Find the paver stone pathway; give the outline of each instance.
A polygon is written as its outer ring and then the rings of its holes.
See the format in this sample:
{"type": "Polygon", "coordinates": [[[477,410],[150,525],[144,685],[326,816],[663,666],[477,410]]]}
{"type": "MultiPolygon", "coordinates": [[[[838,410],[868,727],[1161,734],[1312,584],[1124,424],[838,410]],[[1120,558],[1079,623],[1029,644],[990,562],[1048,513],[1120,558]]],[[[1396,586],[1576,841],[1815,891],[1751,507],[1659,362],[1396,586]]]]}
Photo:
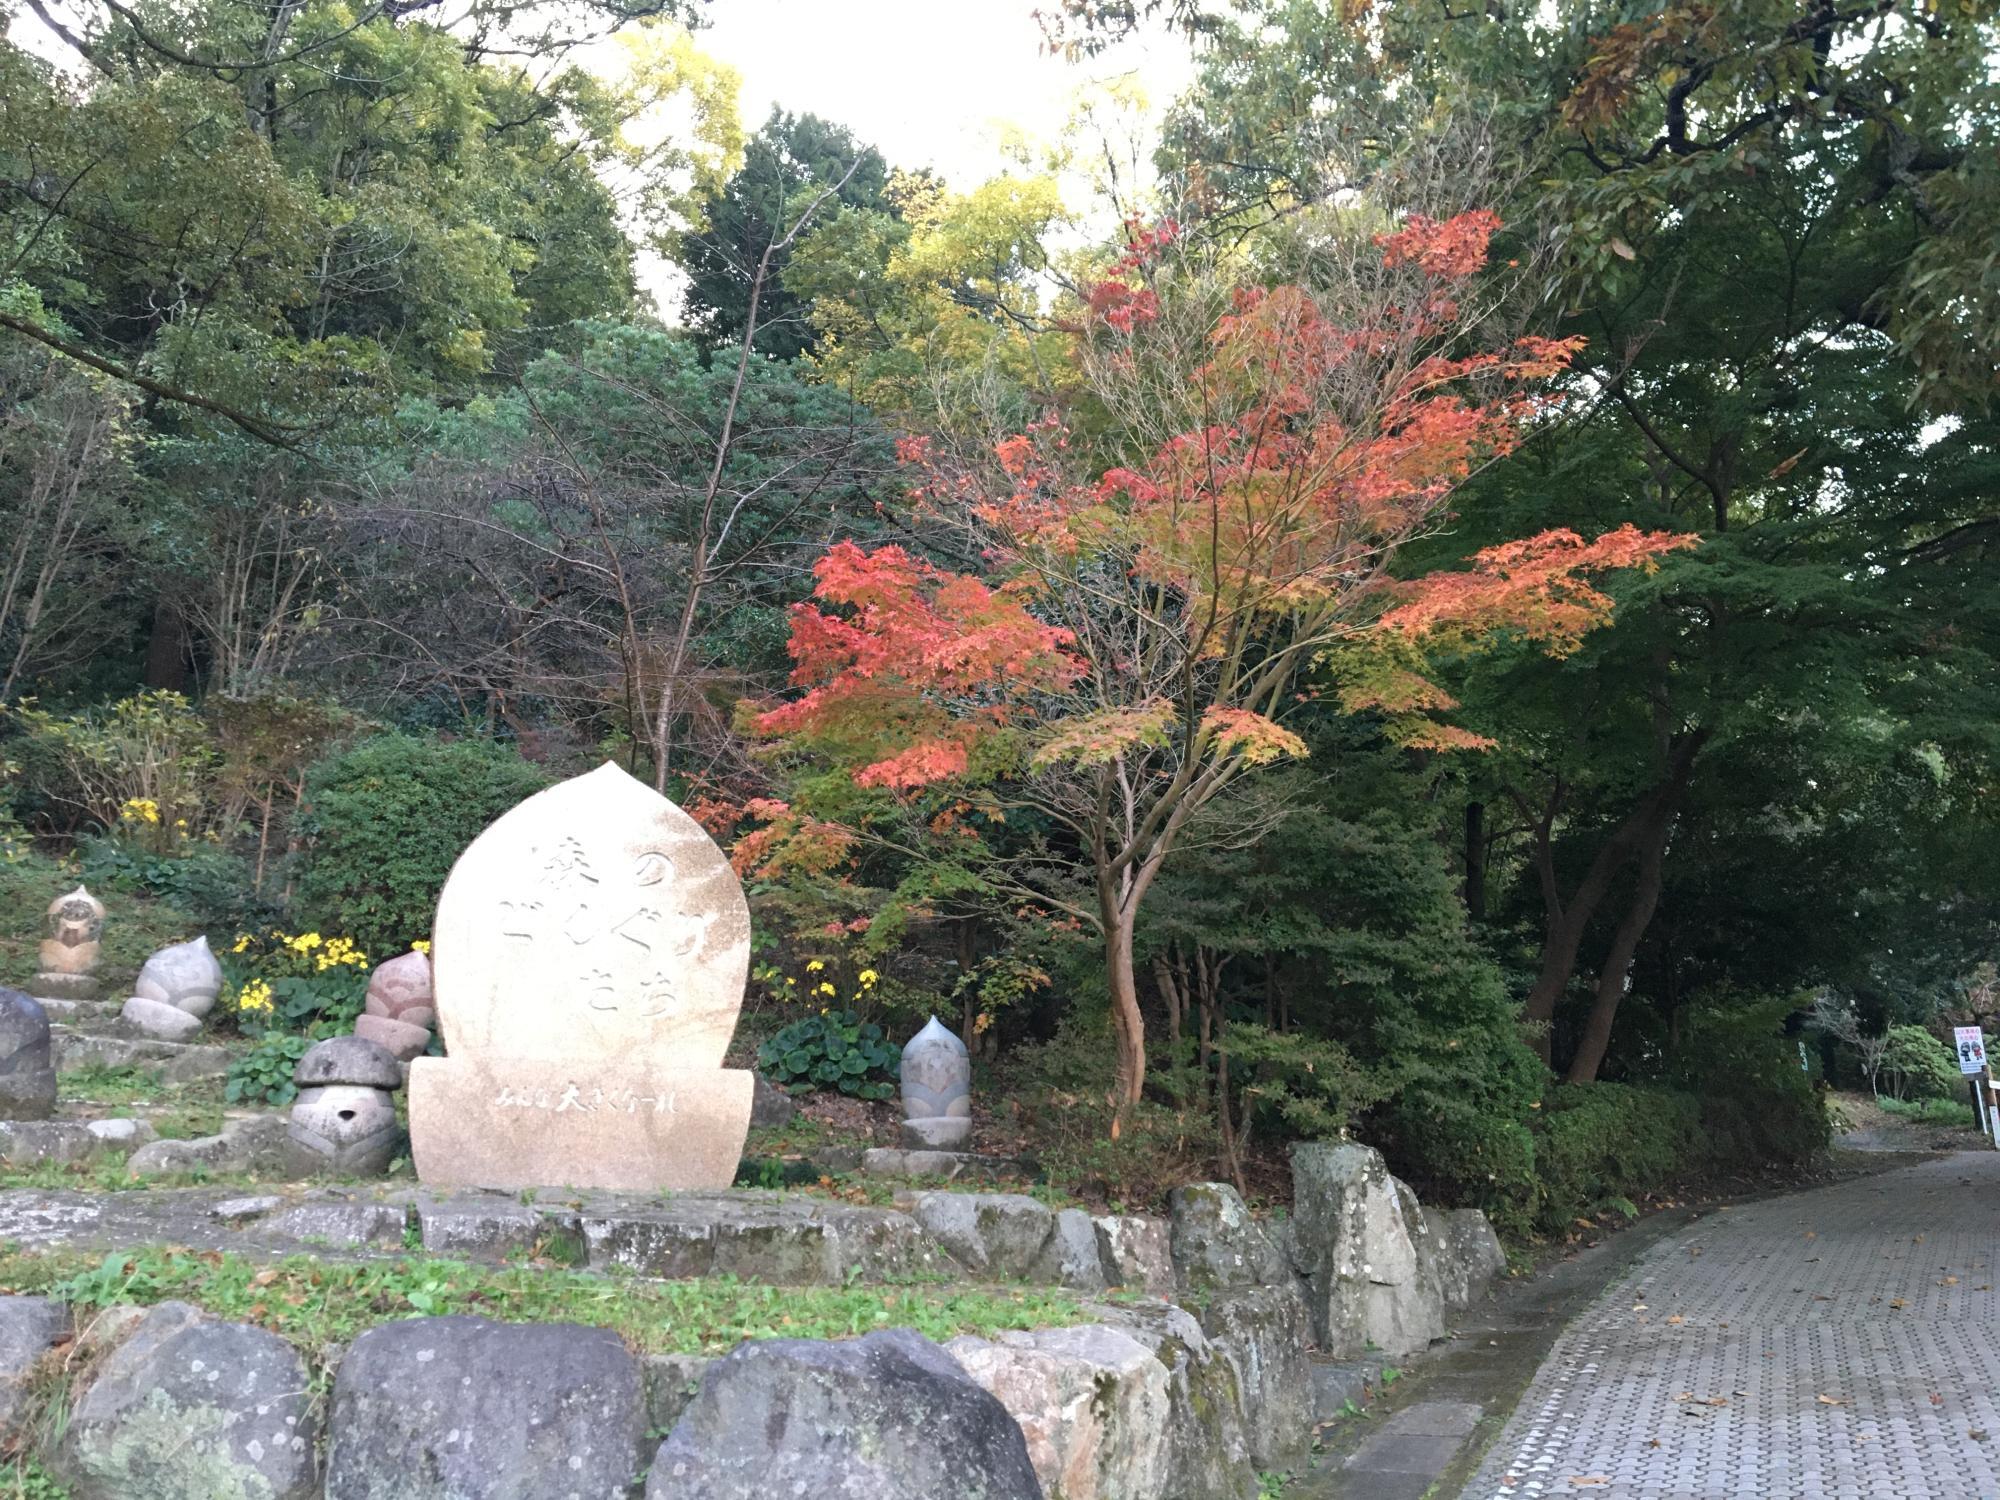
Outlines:
{"type": "Polygon", "coordinates": [[[1469,1500],[1580,1496],[1659,1500],[1798,1497],[1802,1500],[1969,1500],[2000,1497],[2000,1184],[2000,1152],[1976,1151],[1800,1194],[1717,1211],[1652,1247],[1560,1337],[1464,1495],[1469,1500]]]}

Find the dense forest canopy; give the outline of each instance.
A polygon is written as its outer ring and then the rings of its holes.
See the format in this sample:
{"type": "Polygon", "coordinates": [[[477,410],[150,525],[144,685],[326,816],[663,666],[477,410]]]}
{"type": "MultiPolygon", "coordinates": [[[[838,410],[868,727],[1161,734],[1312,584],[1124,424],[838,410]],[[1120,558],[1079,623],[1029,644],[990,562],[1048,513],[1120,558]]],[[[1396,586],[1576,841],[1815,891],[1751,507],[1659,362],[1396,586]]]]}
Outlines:
{"type": "Polygon", "coordinates": [[[806,960],[872,978],[855,1000],[903,1023],[936,1008],[1081,1152],[1217,1160],[1240,1179],[1285,1139],[1362,1131],[1411,1178],[1524,1223],[1617,1183],[1606,1157],[1696,1099],[1716,1157],[1803,1153],[1825,1134],[1810,1079],[1845,1062],[1806,1023],[1816,1001],[1870,1031],[1990,1011],[2000,942],[2000,73],[1995,5],[1600,3],[1460,10],[1426,3],[1065,4],[1046,15],[1052,70],[1153,27],[1192,49],[1194,84],[1163,113],[1147,181],[1095,202],[1063,166],[1113,148],[1084,138],[968,186],[889,158],[840,122],[782,106],[753,126],[685,4],[22,3],[0,51],[0,830],[25,859],[75,859],[211,923],[286,917],[337,928],[372,859],[398,896],[350,914],[384,943],[424,937],[433,859],[329,818],[385,768],[445,844],[476,832],[457,817],[608,757],[697,810],[751,882],[771,1026],[786,1020],[782,970],[806,960]],[[645,256],[667,257],[679,307],[648,305],[645,256]]]}

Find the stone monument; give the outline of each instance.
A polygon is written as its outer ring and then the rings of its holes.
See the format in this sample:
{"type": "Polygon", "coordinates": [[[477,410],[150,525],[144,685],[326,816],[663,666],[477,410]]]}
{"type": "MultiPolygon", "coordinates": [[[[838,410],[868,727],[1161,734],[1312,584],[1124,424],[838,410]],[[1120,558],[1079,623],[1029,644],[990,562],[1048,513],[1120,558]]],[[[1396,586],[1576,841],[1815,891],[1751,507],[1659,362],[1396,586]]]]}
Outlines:
{"type": "Polygon", "coordinates": [[[431,964],[426,953],[414,949],[375,967],[368,984],[363,1014],[356,1018],[354,1034],[380,1045],[405,1062],[423,1053],[431,1041],[435,1010],[431,964]]]}
{"type": "Polygon", "coordinates": [[[0,1119],[43,1120],[53,1115],[57,1094],[57,1081],[53,1065],[50,1023],[42,1006],[31,996],[0,986],[0,1119]]]}
{"type": "Polygon", "coordinates": [[[740,884],[718,847],[686,812],[608,764],[533,796],[492,824],[458,859],[440,897],[433,937],[436,1016],[449,1055],[413,1059],[409,1074],[409,1115],[416,1172],[426,1183],[504,1189],[563,1186],[645,1190],[728,1186],[738,1169],[752,1106],[753,1074],[721,1066],[742,1002],[749,960],[749,916],[740,884]]]}
{"type": "Polygon", "coordinates": [[[295,1069],[294,1080],[300,1090],[290,1113],[285,1151],[286,1169],[300,1176],[329,1172],[340,1175],[369,1176],[385,1173],[401,1147],[404,1135],[396,1115],[393,1094],[401,1082],[402,1066],[388,1050],[359,1036],[342,1036],[320,1042],[306,1052],[295,1069]]]}
{"type": "Polygon", "coordinates": [[[35,976],[36,993],[52,998],[80,1000],[96,999],[100,991],[95,977],[106,908],[81,884],[73,891],[56,898],[47,909],[46,934],[39,947],[40,972],[35,976]]]}
{"type": "Polygon", "coordinates": [[[971,1132],[970,1103],[971,1066],[968,1051],[961,1039],[934,1016],[903,1049],[900,1068],[904,1115],[903,1138],[906,1148],[956,1150],[968,1143],[971,1132]]]}

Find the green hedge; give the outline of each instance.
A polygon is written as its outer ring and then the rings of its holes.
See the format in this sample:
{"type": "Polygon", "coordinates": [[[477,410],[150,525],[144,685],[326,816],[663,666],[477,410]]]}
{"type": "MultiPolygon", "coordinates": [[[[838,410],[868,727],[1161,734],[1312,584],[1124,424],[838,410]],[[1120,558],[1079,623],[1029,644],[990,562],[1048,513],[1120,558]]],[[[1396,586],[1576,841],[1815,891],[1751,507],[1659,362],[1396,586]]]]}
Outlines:
{"type": "Polygon", "coordinates": [[[389,732],[367,739],[318,763],[308,775],[305,806],[297,825],[306,838],[306,861],[293,909],[319,931],[353,937],[370,956],[387,956],[430,934],[438,894],[455,859],[488,824],[548,783],[546,775],[508,746],[476,739],[446,740],[389,732]]]}

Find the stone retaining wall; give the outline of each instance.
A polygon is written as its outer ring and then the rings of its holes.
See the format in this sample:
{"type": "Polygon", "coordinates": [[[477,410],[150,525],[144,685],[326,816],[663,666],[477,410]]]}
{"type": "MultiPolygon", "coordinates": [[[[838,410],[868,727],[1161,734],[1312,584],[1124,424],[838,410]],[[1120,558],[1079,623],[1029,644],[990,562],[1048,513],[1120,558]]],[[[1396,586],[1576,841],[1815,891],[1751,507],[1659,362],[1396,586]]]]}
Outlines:
{"type": "Polygon", "coordinates": [[[616,1213],[603,1201],[549,1208],[477,1195],[422,1195],[404,1205],[243,1200],[210,1212],[255,1234],[293,1215],[287,1234],[344,1229],[392,1246],[413,1214],[427,1249],[494,1258],[561,1230],[591,1262],[664,1277],[724,1273],[795,1284],[837,1281],[860,1266],[879,1279],[939,1272],[1068,1286],[1089,1295],[1087,1324],[933,1343],[905,1329],[840,1343],[752,1342],[723,1357],[635,1356],[610,1332],[573,1325],[509,1325],[462,1317],[412,1319],[371,1329],[338,1357],[329,1400],[313,1400],[299,1355],[272,1334],[173,1303],[101,1316],[75,1331],[67,1309],[38,1297],[0,1298],[0,1427],[23,1421],[30,1384],[66,1366],[72,1417],[43,1455],[80,1500],[378,1500],[546,1496],[721,1500],[801,1493],[1093,1500],[1254,1500],[1260,1470],[1293,1467],[1306,1456],[1320,1411],[1314,1361],[1357,1354],[1370,1340],[1392,1357],[1427,1344],[1502,1265],[1482,1218],[1426,1212],[1364,1147],[1304,1146],[1297,1155],[1295,1216],[1277,1226],[1252,1216],[1230,1187],[1204,1183],[1177,1191],[1168,1220],[1089,1216],[1008,1194],[915,1193],[895,1209],[866,1209],[765,1195],[692,1194],[616,1213]]]}

